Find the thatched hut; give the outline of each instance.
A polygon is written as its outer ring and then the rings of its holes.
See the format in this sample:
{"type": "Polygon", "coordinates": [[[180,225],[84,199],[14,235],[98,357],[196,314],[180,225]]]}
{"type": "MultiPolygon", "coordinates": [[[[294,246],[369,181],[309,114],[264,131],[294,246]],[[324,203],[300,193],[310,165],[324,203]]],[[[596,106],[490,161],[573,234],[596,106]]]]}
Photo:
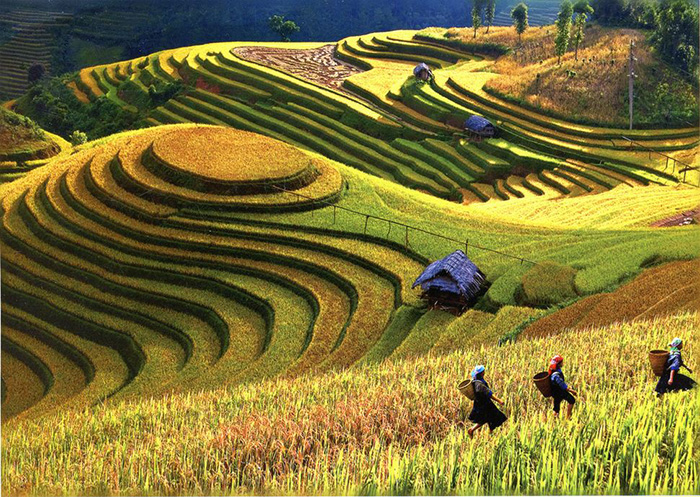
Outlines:
{"type": "Polygon", "coordinates": [[[476,115],[471,115],[464,123],[464,128],[469,134],[471,138],[479,140],[485,138],[492,137],[496,134],[496,129],[494,125],[484,117],[476,115]]]}
{"type": "Polygon", "coordinates": [[[481,292],[485,285],[485,276],[473,262],[460,249],[442,259],[431,263],[415,281],[412,286],[412,289],[419,285],[423,291],[421,298],[426,301],[431,309],[443,310],[459,315],[473,303],[481,292]]]}
{"type": "Polygon", "coordinates": [[[429,81],[433,79],[433,74],[429,66],[424,63],[420,63],[414,68],[413,73],[416,78],[425,81],[429,81]]]}

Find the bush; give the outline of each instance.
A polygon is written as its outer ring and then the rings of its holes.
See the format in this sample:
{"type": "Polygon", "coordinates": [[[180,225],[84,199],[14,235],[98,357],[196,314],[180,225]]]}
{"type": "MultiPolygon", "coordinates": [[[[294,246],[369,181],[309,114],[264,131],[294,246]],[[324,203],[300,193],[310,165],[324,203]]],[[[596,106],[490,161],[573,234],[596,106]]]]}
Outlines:
{"type": "Polygon", "coordinates": [[[70,141],[72,145],[77,146],[75,145],[80,145],[85,143],[88,141],[87,134],[79,130],[75,130],[70,136],[70,141]]]}
{"type": "Polygon", "coordinates": [[[577,297],[577,292],[574,283],[576,272],[574,268],[549,261],[544,261],[532,267],[522,278],[522,291],[519,299],[521,304],[542,307],[546,307],[577,297]]]}

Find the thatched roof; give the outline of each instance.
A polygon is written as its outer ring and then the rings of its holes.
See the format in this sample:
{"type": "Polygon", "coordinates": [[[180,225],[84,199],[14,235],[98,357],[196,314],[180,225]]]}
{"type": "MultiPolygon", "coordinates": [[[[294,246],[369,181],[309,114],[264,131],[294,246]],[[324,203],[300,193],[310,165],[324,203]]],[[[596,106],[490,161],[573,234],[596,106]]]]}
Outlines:
{"type": "Polygon", "coordinates": [[[421,63],[416,66],[415,67],[413,71],[414,76],[418,76],[419,73],[424,70],[428,72],[429,73],[431,73],[430,67],[425,63],[421,63]]]}
{"type": "Polygon", "coordinates": [[[493,124],[485,118],[477,115],[473,115],[465,121],[464,126],[468,130],[476,132],[481,132],[485,130],[490,127],[494,128],[493,124]]]}
{"type": "Polygon", "coordinates": [[[412,289],[419,285],[424,290],[435,289],[441,291],[445,291],[463,296],[468,299],[474,297],[479,291],[485,280],[483,273],[478,268],[460,249],[443,258],[430,264],[416,280],[413,284],[412,289]]]}

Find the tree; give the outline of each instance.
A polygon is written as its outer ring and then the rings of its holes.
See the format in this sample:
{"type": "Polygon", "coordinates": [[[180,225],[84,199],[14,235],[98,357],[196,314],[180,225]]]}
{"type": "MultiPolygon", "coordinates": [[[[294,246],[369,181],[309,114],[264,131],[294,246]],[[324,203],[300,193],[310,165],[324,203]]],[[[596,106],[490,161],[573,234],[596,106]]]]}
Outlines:
{"type": "Polygon", "coordinates": [[[525,3],[521,2],[511,11],[511,17],[514,21],[514,25],[520,41],[522,33],[527,29],[528,25],[528,8],[525,3]]]}
{"type": "Polygon", "coordinates": [[[584,37],[584,28],[589,15],[595,11],[593,9],[589,4],[588,0],[578,0],[573,7],[573,11],[576,15],[574,22],[574,32],[575,60],[578,60],[578,52],[579,46],[584,37]]]}
{"type": "Polygon", "coordinates": [[[676,67],[693,75],[695,80],[697,79],[699,31],[698,8],[688,0],[662,0],[658,7],[657,20],[657,26],[651,38],[652,43],[660,55],[676,67]]]}
{"type": "Polygon", "coordinates": [[[556,24],[555,52],[558,57],[558,64],[561,64],[561,58],[567,50],[569,42],[572,21],[573,9],[571,2],[569,0],[565,0],[561,5],[556,24]]]}
{"type": "Polygon", "coordinates": [[[476,38],[478,29],[482,24],[482,13],[484,5],[484,0],[473,0],[472,11],[471,10],[473,28],[474,30],[474,38],[476,38]]]}
{"type": "Polygon", "coordinates": [[[592,0],[592,6],[596,13],[595,18],[602,24],[615,26],[619,26],[625,24],[627,19],[627,5],[625,0],[592,0]]]}
{"type": "Polygon", "coordinates": [[[88,140],[87,134],[79,130],[74,130],[72,134],[71,134],[69,138],[72,145],[76,146],[79,145],[86,143],[88,140]]]}
{"type": "Polygon", "coordinates": [[[32,85],[39,81],[45,74],[45,69],[43,65],[38,63],[31,65],[28,69],[27,77],[29,82],[31,86],[32,85]]]}
{"type": "Polygon", "coordinates": [[[268,20],[268,24],[271,30],[280,36],[280,37],[283,42],[290,42],[290,36],[295,33],[300,31],[300,27],[293,21],[289,20],[285,20],[284,16],[278,15],[273,15],[268,20]]]}
{"type": "Polygon", "coordinates": [[[487,0],[485,14],[485,19],[487,27],[487,35],[493,22],[495,15],[496,0],[487,0]]]}

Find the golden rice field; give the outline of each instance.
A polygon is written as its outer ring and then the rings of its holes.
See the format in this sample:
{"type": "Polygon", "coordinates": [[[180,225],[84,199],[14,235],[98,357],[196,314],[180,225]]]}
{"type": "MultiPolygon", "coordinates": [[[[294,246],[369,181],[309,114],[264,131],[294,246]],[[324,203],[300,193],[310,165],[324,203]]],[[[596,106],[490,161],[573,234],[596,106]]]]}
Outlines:
{"type": "MultiPolygon", "coordinates": [[[[108,100],[143,117],[141,127],[66,149],[41,167],[0,177],[0,235],[2,250],[2,486],[7,495],[260,494],[691,494],[700,491],[697,393],[655,397],[647,353],[679,335],[687,341],[684,356],[691,369],[698,367],[697,225],[656,228],[653,224],[699,206],[698,188],[688,185],[661,152],[686,160],[698,149],[697,127],[626,130],[573,122],[516,104],[488,89],[516,75],[511,56],[499,58],[405,30],[349,37],[336,44],[334,56],[359,68],[335,77],[332,87],[245,55],[259,48],[317,50],[322,43],[218,43],[170,50],[128,61],[85,69],[66,83],[82,103],[108,100]],[[464,249],[488,281],[474,308],[459,316],[426,308],[412,284],[427,263],[464,249]],[[492,434],[483,429],[472,441],[465,431],[470,406],[455,388],[477,362],[484,364],[496,395],[506,400],[507,424],[492,434]],[[530,380],[555,352],[565,356],[567,380],[582,394],[570,421],[556,421],[530,380]],[[485,115],[499,126],[498,138],[474,142],[462,134],[461,123],[468,114],[485,115]],[[176,83],[183,89],[163,104],[147,105],[150,85],[176,83]],[[434,82],[417,84],[410,75],[417,60],[435,68],[434,82]],[[653,151],[630,150],[619,138],[624,132],[653,151]]],[[[593,28],[580,55],[599,49],[610,34],[593,28]]],[[[512,43],[512,28],[494,28],[485,41],[512,43]]],[[[546,39],[546,28],[527,30],[523,41],[534,46],[546,39]]]]}
{"type": "Polygon", "coordinates": [[[698,491],[699,465],[697,455],[698,396],[693,394],[669,395],[658,401],[653,394],[655,380],[647,360],[647,350],[663,345],[672,336],[684,336],[689,351],[697,347],[697,313],[688,313],[666,318],[590,329],[585,333],[571,332],[556,338],[534,339],[503,346],[470,347],[447,355],[432,355],[293,380],[278,380],[202,393],[190,393],[61,413],[3,431],[2,480],[6,492],[13,494],[222,494],[226,493],[441,494],[588,494],[651,493],[690,494],[698,491]],[[492,434],[482,431],[471,441],[463,425],[467,405],[455,388],[476,362],[485,364],[494,391],[505,401],[509,422],[492,434]],[[557,352],[565,356],[567,379],[581,393],[571,420],[555,421],[546,402],[531,384],[530,375],[544,368],[548,357],[557,352]]]}
{"type": "Polygon", "coordinates": [[[593,203],[589,197],[544,198],[531,197],[512,202],[476,204],[470,204],[470,208],[502,220],[520,224],[547,226],[563,226],[594,229],[609,229],[645,227],[669,215],[690,210],[700,205],[700,195],[697,188],[681,185],[674,187],[652,185],[642,188],[632,188],[621,184],[615,189],[597,194],[593,203]]]}

